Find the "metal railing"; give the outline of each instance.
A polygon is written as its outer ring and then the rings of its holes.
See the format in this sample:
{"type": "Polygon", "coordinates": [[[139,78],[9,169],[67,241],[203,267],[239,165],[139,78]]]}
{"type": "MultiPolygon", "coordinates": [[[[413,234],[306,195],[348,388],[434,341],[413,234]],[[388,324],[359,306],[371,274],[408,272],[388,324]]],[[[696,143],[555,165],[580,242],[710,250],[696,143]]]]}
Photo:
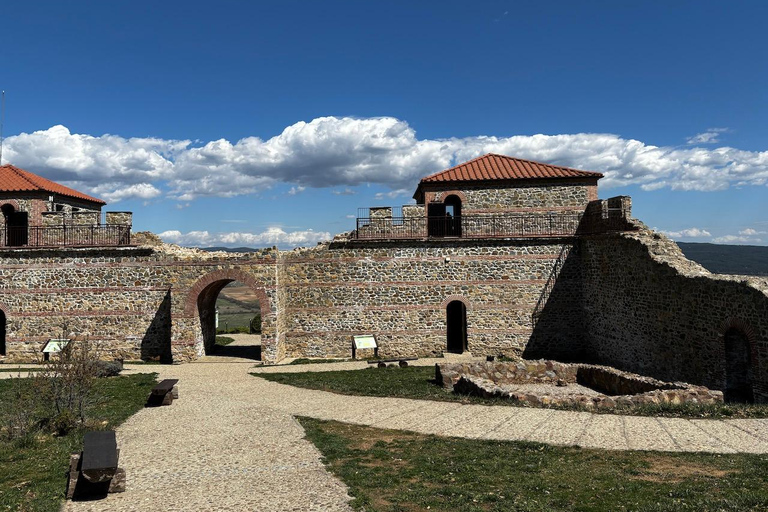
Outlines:
{"type": "Polygon", "coordinates": [[[355,234],[356,239],[377,240],[403,239],[444,238],[498,238],[557,237],[574,235],[579,228],[582,214],[576,213],[528,213],[522,214],[497,216],[483,215],[472,215],[432,217],[370,217],[358,218],[355,234]]]}
{"type": "Polygon", "coordinates": [[[112,225],[67,225],[45,226],[13,227],[0,228],[0,247],[42,247],[125,246],[131,244],[131,225],[112,225]]]}

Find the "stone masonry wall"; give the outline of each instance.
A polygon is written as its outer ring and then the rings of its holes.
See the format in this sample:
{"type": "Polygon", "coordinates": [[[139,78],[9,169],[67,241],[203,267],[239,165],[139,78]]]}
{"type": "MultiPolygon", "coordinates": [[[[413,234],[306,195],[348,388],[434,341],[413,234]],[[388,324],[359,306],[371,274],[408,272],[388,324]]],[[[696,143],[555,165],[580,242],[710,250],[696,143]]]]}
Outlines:
{"type": "Polygon", "coordinates": [[[262,313],[262,338],[264,358],[274,363],[277,354],[276,299],[275,295],[277,252],[269,250],[246,254],[209,253],[170,246],[160,246],[155,248],[75,249],[7,249],[0,252],[0,307],[6,315],[7,354],[0,358],[6,361],[36,361],[46,340],[70,335],[88,339],[99,344],[108,356],[136,359],[158,358],[179,361],[194,359],[203,352],[203,334],[196,301],[205,288],[236,280],[251,286],[260,298],[262,313]]]}
{"type": "Polygon", "coordinates": [[[733,327],[738,330],[749,340],[752,361],[751,376],[756,400],[768,402],[768,280],[753,277],[714,275],[699,265],[686,259],[676,244],[662,235],[644,229],[638,232],[583,238],[579,244],[584,283],[583,300],[589,352],[592,361],[664,380],[679,380],[722,390],[725,384],[725,360],[724,333],[733,327]]]}
{"type": "MultiPolygon", "coordinates": [[[[460,196],[462,200],[462,214],[476,214],[480,213],[497,214],[524,211],[583,211],[588,202],[597,198],[597,187],[595,181],[584,181],[583,183],[571,182],[566,184],[560,183],[533,182],[525,184],[516,183],[508,187],[469,185],[462,185],[460,196]]],[[[427,202],[436,201],[441,201],[456,191],[445,189],[441,190],[432,185],[424,197],[427,202]]]]}
{"type": "MultiPolygon", "coordinates": [[[[281,309],[284,315],[285,350],[287,356],[350,356],[352,335],[371,334],[376,336],[381,357],[437,356],[446,351],[446,305],[452,300],[461,300],[466,304],[468,348],[474,355],[521,354],[532,332],[531,314],[563,245],[562,239],[549,241],[421,242],[386,244],[337,243],[313,249],[295,251],[281,255],[280,277],[281,309]]],[[[577,325],[581,312],[573,308],[562,312],[562,322],[577,325]]],[[[571,329],[562,344],[581,345],[578,329],[571,329]]]]}

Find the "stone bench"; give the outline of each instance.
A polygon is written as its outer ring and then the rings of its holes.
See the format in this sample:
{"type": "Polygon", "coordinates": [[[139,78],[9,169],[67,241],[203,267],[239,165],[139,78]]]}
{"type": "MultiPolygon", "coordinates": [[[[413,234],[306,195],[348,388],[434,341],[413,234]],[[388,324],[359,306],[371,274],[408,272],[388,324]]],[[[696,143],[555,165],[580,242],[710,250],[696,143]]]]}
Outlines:
{"type": "Polygon", "coordinates": [[[119,453],[116,443],[116,436],[114,431],[94,431],[85,433],[83,444],[83,452],[71,454],[68,483],[66,495],[67,499],[91,499],[101,497],[105,497],[107,493],[125,492],[125,470],[118,467],[119,453]]]}
{"type": "Polygon", "coordinates": [[[147,407],[153,407],[163,405],[171,405],[174,399],[178,399],[179,395],[177,384],[179,379],[165,379],[154,386],[152,389],[146,404],[147,407]]]}

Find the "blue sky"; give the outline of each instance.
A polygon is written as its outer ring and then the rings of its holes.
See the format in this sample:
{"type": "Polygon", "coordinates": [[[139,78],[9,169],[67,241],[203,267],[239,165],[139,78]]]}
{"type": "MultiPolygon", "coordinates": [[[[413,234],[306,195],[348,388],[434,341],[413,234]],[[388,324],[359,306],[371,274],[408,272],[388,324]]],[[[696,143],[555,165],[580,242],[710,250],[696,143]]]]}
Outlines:
{"type": "Polygon", "coordinates": [[[167,241],[205,245],[312,245],[329,234],[353,229],[356,207],[408,203],[419,177],[489,151],[603,172],[600,196],[633,195],[635,216],[682,241],[768,244],[768,49],[763,28],[768,12],[766,2],[641,2],[503,1],[380,2],[93,2],[17,2],[3,7],[0,87],[6,91],[4,160],[109,200],[108,209],[133,210],[135,229],[165,233],[167,241]]]}

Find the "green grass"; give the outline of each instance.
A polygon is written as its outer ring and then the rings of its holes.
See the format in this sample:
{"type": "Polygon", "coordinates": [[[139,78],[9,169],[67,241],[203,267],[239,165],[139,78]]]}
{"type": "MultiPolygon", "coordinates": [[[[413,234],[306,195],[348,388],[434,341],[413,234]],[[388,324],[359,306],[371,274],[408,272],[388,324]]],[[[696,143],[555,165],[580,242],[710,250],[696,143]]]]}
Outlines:
{"type": "Polygon", "coordinates": [[[216,340],[215,344],[221,346],[225,346],[230,344],[235,341],[233,338],[224,336],[216,336],[216,340]]]}
{"type": "MultiPolygon", "coordinates": [[[[27,511],[58,511],[66,489],[66,473],[69,463],[69,454],[82,449],[82,431],[75,431],[61,437],[40,433],[34,437],[14,441],[0,440],[0,510],[27,511]]],[[[147,397],[155,383],[155,374],[138,374],[134,375],[99,379],[95,385],[100,402],[89,410],[90,429],[113,429],[143,407],[147,397]]],[[[6,398],[13,383],[9,380],[1,380],[0,385],[0,417],[8,405],[6,398]]],[[[30,380],[22,379],[22,385],[32,385],[30,380]]]]}
{"type": "Polygon", "coordinates": [[[507,511],[577,511],[582,512],[625,511],[648,512],[673,511],[768,511],[768,457],[753,455],[670,454],[655,452],[627,452],[550,446],[535,443],[488,441],[438,437],[303,418],[299,418],[308,438],[322,453],[326,466],[349,487],[354,509],[369,511],[446,511],[469,512],[507,511]]]}
{"type": "MultiPolygon", "coordinates": [[[[505,399],[484,399],[480,397],[461,395],[446,391],[434,381],[435,369],[431,367],[383,368],[369,368],[361,370],[344,371],[254,374],[267,380],[304,388],[321,390],[350,395],[389,397],[395,397],[493,405],[521,406],[505,399]]],[[[768,418],[768,405],[742,404],[690,404],[653,404],[631,407],[617,407],[611,411],[596,410],[593,412],[692,418],[768,418]]],[[[587,410],[560,406],[557,409],[574,410],[587,410]]]]}
{"type": "Polygon", "coordinates": [[[24,373],[31,372],[40,371],[44,368],[40,367],[25,367],[23,368],[0,368],[0,372],[7,372],[24,373]]]}

